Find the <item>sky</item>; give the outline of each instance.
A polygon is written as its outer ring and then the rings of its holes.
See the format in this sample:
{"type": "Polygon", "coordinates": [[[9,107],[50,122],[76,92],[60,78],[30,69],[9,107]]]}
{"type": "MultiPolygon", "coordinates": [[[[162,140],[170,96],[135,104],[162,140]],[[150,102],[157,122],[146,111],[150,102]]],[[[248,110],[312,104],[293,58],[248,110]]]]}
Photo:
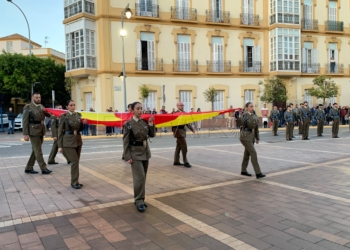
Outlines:
{"type": "MultiPolygon", "coordinates": [[[[11,0],[20,7],[27,17],[30,26],[31,36],[31,40],[45,47],[45,37],[49,37],[47,47],[61,52],[65,52],[65,45],[64,26],[62,22],[64,18],[64,13],[63,0],[11,0]]],[[[0,0],[0,37],[2,37],[17,33],[22,35],[28,38],[28,31],[26,22],[20,10],[14,5],[6,0],[0,0]]]]}

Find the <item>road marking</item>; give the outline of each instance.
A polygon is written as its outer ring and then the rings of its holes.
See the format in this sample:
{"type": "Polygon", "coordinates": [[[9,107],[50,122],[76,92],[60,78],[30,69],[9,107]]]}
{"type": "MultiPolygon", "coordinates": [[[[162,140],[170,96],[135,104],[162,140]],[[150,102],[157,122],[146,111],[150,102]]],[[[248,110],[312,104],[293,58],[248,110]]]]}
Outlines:
{"type": "Polygon", "coordinates": [[[274,147],[286,149],[291,149],[296,150],[307,151],[314,152],[323,153],[338,154],[345,155],[349,155],[349,153],[345,153],[339,152],[329,151],[315,150],[304,148],[294,148],[290,147],[278,146],[269,145],[269,147],[274,147]]]}

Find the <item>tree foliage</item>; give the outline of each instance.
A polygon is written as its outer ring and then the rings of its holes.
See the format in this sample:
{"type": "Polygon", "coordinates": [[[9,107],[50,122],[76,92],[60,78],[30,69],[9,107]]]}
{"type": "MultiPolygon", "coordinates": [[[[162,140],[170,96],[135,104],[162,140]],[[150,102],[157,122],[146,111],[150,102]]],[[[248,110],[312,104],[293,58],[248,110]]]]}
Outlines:
{"type": "Polygon", "coordinates": [[[264,85],[264,90],[262,91],[263,93],[260,97],[261,102],[272,103],[275,101],[278,102],[286,102],[288,98],[287,92],[286,89],[285,84],[282,79],[281,79],[277,77],[269,77],[264,80],[264,82],[260,81],[258,85],[264,85]]]}
{"type": "Polygon", "coordinates": [[[143,99],[147,99],[151,91],[152,91],[150,87],[149,87],[145,84],[144,84],[139,87],[139,88],[141,95],[143,99]]]}
{"type": "Polygon", "coordinates": [[[52,90],[55,90],[56,101],[62,103],[69,99],[69,95],[65,89],[65,66],[61,64],[58,64],[53,60],[49,58],[40,58],[33,56],[25,56],[21,54],[13,53],[15,54],[3,52],[0,56],[0,92],[6,96],[17,97],[30,101],[31,85],[35,82],[39,82],[41,83],[36,85],[34,90],[40,92],[42,97],[42,104],[51,104],[51,96],[52,90]]]}
{"type": "Polygon", "coordinates": [[[332,80],[330,76],[321,75],[316,77],[313,80],[314,87],[313,87],[307,91],[311,96],[315,96],[318,99],[322,99],[323,101],[323,105],[325,104],[325,100],[326,98],[330,98],[334,96],[337,96],[338,94],[339,89],[335,82],[332,80]]]}
{"type": "Polygon", "coordinates": [[[217,94],[218,96],[218,91],[214,88],[212,87],[208,89],[204,92],[203,93],[204,97],[206,102],[211,102],[212,108],[213,111],[214,107],[214,103],[216,100],[217,94]]]}

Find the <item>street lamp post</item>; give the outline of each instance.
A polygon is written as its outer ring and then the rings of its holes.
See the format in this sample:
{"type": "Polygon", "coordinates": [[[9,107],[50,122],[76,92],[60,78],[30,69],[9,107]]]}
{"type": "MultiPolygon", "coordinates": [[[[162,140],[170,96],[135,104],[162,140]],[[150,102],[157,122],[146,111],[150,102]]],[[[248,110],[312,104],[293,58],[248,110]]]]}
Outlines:
{"type": "Polygon", "coordinates": [[[30,32],[30,28],[29,23],[24,13],[18,5],[13,2],[11,1],[13,0],[6,0],[16,6],[22,13],[26,21],[28,29],[28,35],[29,51],[29,55],[31,55],[31,43],[30,32]]]}
{"type": "Polygon", "coordinates": [[[31,97],[34,93],[34,89],[35,85],[40,84],[40,82],[34,82],[33,84],[32,82],[31,89],[31,97]]]}
{"type": "Polygon", "coordinates": [[[124,38],[126,35],[126,30],[124,30],[124,15],[128,18],[126,19],[130,19],[132,12],[129,7],[129,4],[127,4],[127,5],[123,11],[121,13],[121,22],[122,28],[120,32],[120,36],[122,37],[122,55],[123,65],[123,69],[122,73],[123,77],[122,76],[124,91],[124,110],[127,110],[127,100],[126,95],[127,97],[126,90],[126,80],[125,63],[124,42],[124,38]]]}

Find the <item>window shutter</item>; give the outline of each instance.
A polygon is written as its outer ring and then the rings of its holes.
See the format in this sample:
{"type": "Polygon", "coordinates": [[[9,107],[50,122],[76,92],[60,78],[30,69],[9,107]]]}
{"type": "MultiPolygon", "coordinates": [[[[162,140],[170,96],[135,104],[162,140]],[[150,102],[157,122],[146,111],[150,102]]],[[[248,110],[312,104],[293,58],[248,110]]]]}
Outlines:
{"type": "Polygon", "coordinates": [[[136,69],[141,70],[142,68],[142,59],[141,55],[142,55],[141,47],[141,43],[140,39],[137,39],[136,43],[137,45],[137,60],[138,66],[137,66],[138,68],[136,69]]]}
{"type": "Polygon", "coordinates": [[[338,55],[338,51],[336,48],[334,51],[335,68],[335,73],[339,73],[339,71],[337,70],[339,70],[338,55]]]}
{"type": "Polygon", "coordinates": [[[186,112],[190,112],[192,105],[192,100],[191,93],[192,95],[191,91],[180,91],[179,96],[181,98],[179,98],[182,103],[183,101],[184,107],[184,111],[186,112]]]}
{"type": "Polygon", "coordinates": [[[92,93],[90,92],[86,93],[85,94],[85,106],[86,104],[85,110],[87,111],[92,107],[93,107],[92,93]]]}
{"type": "Polygon", "coordinates": [[[212,44],[212,68],[213,72],[217,72],[218,70],[218,44],[214,44],[216,43],[212,44]]]}
{"type": "Polygon", "coordinates": [[[214,21],[216,20],[216,0],[211,0],[211,20],[214,21]]]}
{"type": "Polygon", "coordinates": [[[253,3],[254,5],[253,0],[248,0],[248,12],[251,16],[252,15],[254,14],[253,7],[253,3]]]}
{"type": "Polygon", "coordinates": [[[329,21],[336,21],[336,8],[332,7],[329,7],[329,21]]]}
{"type": "Polygon", "coordinates": [[[219,71],[222,72],[224,71],[224,59],[223,50],[223,46],[222,44],[218,44],[218,61],[219,71]]]}
{"type": "Polygon", "coordinates": [[[176,0],[176,7],[177,17],[178,19],[182,19],[184,18],[183,13],[184,13],[183,4],[183,0],[176,0]]]}
{"type": "Polygon", "coordinates": [[[312,6],[308,5],[304,5],[304,16],[305,28],[307,29],[311,29],[313,28],[312,15],[312,6]]]}
{"type": "Polygon", "coordinates": [[[224,107],[224,91],[220,90],[221,91],[217,91],[217,95],[215,101],[213,103],[213,110],[222,110],[224,109],[223,105],[224,107]]]}
{"type": "Polygon", "coordinates": [[[247,68],[248,66],[247,50],[247,45],[244,45],[243,50],[244,48],[244,54],[243,52],[244,56],[244,60],[243,58],[244,62],[243,61],[244,68],[244,72],[247,72],[248,70],[247,68]]]}
{"type": "Polygon", "coordinates": [[[318,71],[318,51],[317,49],[313,49],[311,50],[312,60],[312,71],[315,73],[319,72],[318,71]]]}
{"type": "Polygon", "coordinates": [[[191,64],[190,59],[191,61],[190,50],[190,43],[185,43],[184,46],[185,44],[184,48],[185,48],[184,52],[185,50],[185,56],[186,70],[189,71],[191,70],[191,64]]]}
{"type": "Polygon", "coordinates": [[[254,47],[255,49],[255,53],[254,52],[253,57],[254,55],[255,54],[255,57],[253,61],[253,67],[255,68],[255,72],[261,72],[261,66],[260,51],[260,46],[256,46],[254,47]]]}
{"type": "Polygon", "coordinates": [[[157,0],[152,0],[152,7],[151,5],[152,15],[153,17],[157,17],[158,15],[158,13],[157,0]]]}
{"type": "Polygon", "coordinates": [[[140,0],[136,0],[136,3],[138,7],[136,9],[136,16],[140,16],[141,14],[141,5],[140,0]]]}
{"type": "Polygon", "coordinates": [[[155,45],[154,41],[147,41],[148,55],[148,69],[151,70],[155,70],[155,45]]]}

